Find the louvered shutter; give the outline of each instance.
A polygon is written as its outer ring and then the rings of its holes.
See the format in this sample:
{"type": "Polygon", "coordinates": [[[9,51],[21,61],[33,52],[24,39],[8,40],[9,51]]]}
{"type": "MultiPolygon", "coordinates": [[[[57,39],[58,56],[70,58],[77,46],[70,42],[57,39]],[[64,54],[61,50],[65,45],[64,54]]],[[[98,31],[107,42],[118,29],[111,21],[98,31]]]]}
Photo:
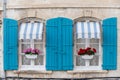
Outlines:
{"type": "Polygon", "coordinates": [[[51,20],[47,20],[46,31],[46,69],[49,70],[57,70],[58,66],[57,65],[57,59],[58,57],[57,52],[58,54],[57,49],[58,49],[57,45],[58,41],[57,43],[58,39],[58,34],[57,30],[58,28],[57,19],[49,19],[51,20]]]}
{"type": "Polygon", "coordinates": [[[4,36],[3,37],[5,38],[3,39],[4,41],[4,70],[17,70],[18,68],[18,22],[17,21],[12,19],[4,18],[4,27],[3,25],[4,29],[4,34],[3,32],[4,36]]]}
{"type": "Polygon", "coordinates": [[[109,18],[104,20],[103,21],[102,27],[103,29],[103,69],[106,70],[116,70],[117,68],[117,18],[109,18]]]}
{"type": "Polygon", "coordinates": [[[47,70],[72,70],[73,68],[73,58],[72,43],[73,45],[72,36],[72,20],[68,19],[69,18],[57,17],[59,18],[55,18],[47,20],[46,33],[46,52],[47,50],[46,55],[46,66],[47,70]]]}
{"type": "Polygon", "coordinates": [[[63,59],[62,64],[63,70],[72,70],[73,68],[73,28],[72,30],[73,26],[72,28],[73,21],[70,19],[66,18],[62,18],[61,26],[62,28],[61,27],[62,31],[61,29],[62,33],[62,42],[61,40],[62,48],[62,55],[63,53],[62,58],[63,58],[62,61],[63,59]]]}

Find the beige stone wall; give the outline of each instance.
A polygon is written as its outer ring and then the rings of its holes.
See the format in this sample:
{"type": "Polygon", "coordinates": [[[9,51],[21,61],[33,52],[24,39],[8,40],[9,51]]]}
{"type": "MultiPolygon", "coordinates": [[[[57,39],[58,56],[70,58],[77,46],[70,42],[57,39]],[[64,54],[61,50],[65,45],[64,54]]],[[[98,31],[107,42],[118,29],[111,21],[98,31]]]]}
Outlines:
{"type": "Polygon", "coordinates": [[[11,6],[18,5],[16,6],[23,5],[25,6],[23,7],[30,6],[39,6],[37,5],[41,6],[40,4],[44,4],[42,6],[45,6],[45,4],[48,4],[48,6],[51,4],[56,7],[60,5],[54,5],[57,4],[64,4],[62,5],[67,4],[68,4],[68,6],[72,7],[70,6],[74,5],[79,4],[79,6],[101,6],[99,5],[103,6],[116,5],[116,4],[119,5],[120,3],[120,1],[118,0],[100,0],[102,1],[96,0],[14,0],[14,4],[13,5],[13,0],[8,0],[8,5],[11,6]],[[72,5],[70,5],[71,3],[72,5]]]}
{"type": "Polygon", "coordinates": [[[1,30],[2,24],[1,23],[2,23],[1,19],[2,19],[1,15],[3,14],[0,14],[0,77],[2,76],[1,72],[3,71],[3,65],[2,67],[3,62],[3,58],[2,53],[3,55],[2,50],[2,28],[1,30]]]}
{"type": "MultiPolygon", "coordinates": [[[[3,60],[1,59],[3,59],[2,54],[2,29],[0,27],[0,78],[2,76],[1,72],[3,71],[3,67],[2,64],[3,60]]],[[[2,0],[0,0],[0,26],[2,26],[2,23],[1,25],[2,21],[2,0]]]]}
{"type": "Polygon", "coordinates": [[[84,7],[88,7],[97,6],[101,7],[105,6],[105,7],[109,6],[113,7],[112,6],[118,7],[116,6],[120,6],[119,3],[120,5],[120,1],[119,0],[12,0],[8,0],[8,6],[11,7],[23,7],[21,8],[26,7],[64,7],[62,6],[67,7],[81,7],[79,6],[84,7]],[[13,1],[14,1],[14,5],[13,2],[13,1]]]}
{"type": "Polygon", "coordinates": [[[55,71],[51,73],[44,72],[42,73],[43,72],[38,72],[32,73],[28,71],[29,72],[23,72],[19,73],[21,72],[16,73],[15,71],[9,71],[7,72],[7,76],[14,76],[27,77],[44,78],[82,78],[89,77],[87,78],[96,77],[120,77],[119,72],[120,74],[120,52],[119,54],[120,50],[120,41],[119,43],[120,39],[120,35],[119,34],[120,30],[119,25],[120,27],[120,9],[116,8],[98,8],[100,7],[92,8],[73,8],[67,7],[69,8],[47,8],[43,9],[45,8],[28,9],[24,8],[26,9],[9,9],[7,12],[7,17],[14,19],[19,20],[26,17],[36,17],[41,18],[46,20],[50,18],[57,17],[61,17],[59,16],[66,17],[73,19],[73,20],[79,17],[85,16],[89,16],[98,18],[102,20],[106,18],[115,17],[119,18],[118,19],[118,28],[117,26],[118,32],[118,60],[117,59],[118,63],[117,70],[111,71],[88,71],[84,72],[80,71],[78,73],[74,72],[57,71],[55,71]]]}
{"type": "MultiPolygon", "coordinates": [[[[3,55],[2,50],[2,29],[0,27],[0,77],[4,76],[3,75],[2,72],[3,74],[3,57],[2,53],[3,55]]],[[[3,0],[0,0],[0,26],[2,26],[1,21],[2,23],[2,14],[3,4],[3,0]]]]}
{"type": "Polygon", "coordinates": [[[0,0],[0,10],[2,10],[2,2],[4,1],[0,0]]]}
{"type": "MultiPolygon", "coordinates": [[[[1,33],[2,35],[1,30],[0,28],[0,54],[3,54],[1,52],[2,43],[1,45],[2,40],[1,37],[2,36],[1,33]]],[[[0,55],[0,66],[1,64],[1,60],[2,56],[0,55]]],[[[0,25],[1,27],[1,23],[0,25]]],[[[0,67],[1,69],[1,65],[0,67]]]]}
{"type": "MultiPolygon", "coordinates": [[[[26,72],[7,71],[7,76],[23,77],[46,78],[85,78],[90,77],[88,78],[95,77],[120,77],[120,57],[120,33],[120,23],[120,0],[6,0],[8,1],[7,6],[7,17],[10,18],[14,19],[19,20],[26,17],[36,17],[41,18],[46,20],[50,18],[57,17],[67,17],[73,19],[73,20],[79,17],[85,16],[89,16],[98,18],[102,20],[106,18],[115,17],[119,18],[118,19],[118,28],[117,26],[118,32],[118,54],[117,59],[118,57],[117,68],[118,66],[117,70],[111,71],[87,71],[81,72],[83,71],[73,72],[62,71],[44,72],[32,71],[34,73],[31,73],[31,71],[26,72]]],[[[2,61],[2,57],[4,57],[0,54],[0,61],[2,61]]],[[[2,10],[1,4],[0,2],[0,6],[2,10]]],[[[2,66],[1,64],[0,66],[2,66]]],[[[1,74],[0,76],[1,78],[1,74]]],[[[1,3],[1,0],[0,1],[1,3]]]]}
{"type": "Polygon", "coordinates": [[[2,11],[0,11],[0,78],[2,75],[1,71],[2,73],[3,71],[3,64],[2,66],[3,62],[3,57],[2,53],[3,55],[2,50],[2,11]]]}
{"type": "MultiPolygon", "coordinates": [[[[4,76],[3,71],[3,59],[2,46],[2,29],[0,27],[0,77],[3,77],[4,76]]],[[[1,24],[0,24],[1,27],[3,25],[1,24]]]]}
{"type": "Polygon", "coordinates": [[[111,17],[118,17],[119,19],[120,15],[119,17],[120,10],[116,8],[109,8],[111,9],[107,8],[51,8],[41,9],[37,8],[39,9],[11,9],[7,10],[7,17],[19,20],[20,19],[27,17],[35,17],[42,18],[46,20],[50,18],[57,17],[67,17],[73,19],[75,19],[79,17],[85,16],[89,16],[98,18],[102,20],[103,19],[111,17]]]}

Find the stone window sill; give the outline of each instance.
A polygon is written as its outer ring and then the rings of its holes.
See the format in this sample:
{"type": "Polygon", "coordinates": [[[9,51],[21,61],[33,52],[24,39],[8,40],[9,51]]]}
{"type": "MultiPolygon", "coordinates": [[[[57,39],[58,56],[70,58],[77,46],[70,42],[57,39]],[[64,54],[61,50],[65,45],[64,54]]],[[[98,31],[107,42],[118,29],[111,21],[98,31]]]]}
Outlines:
{"type": "Polygon", "coordinates": [[[23,73],[32,74],[52,74],[52,71],[45,71],[33,70],[17,70],[19,71],[14,71],[14,73],[19,74],[23,73]]]}
{"type": "Polygon", "coordinates": [[[108,71],[106,70],[79,70],[75,71],[68,71],[66,72],[72,74],[79,73],[108,73],[108,71]]]}

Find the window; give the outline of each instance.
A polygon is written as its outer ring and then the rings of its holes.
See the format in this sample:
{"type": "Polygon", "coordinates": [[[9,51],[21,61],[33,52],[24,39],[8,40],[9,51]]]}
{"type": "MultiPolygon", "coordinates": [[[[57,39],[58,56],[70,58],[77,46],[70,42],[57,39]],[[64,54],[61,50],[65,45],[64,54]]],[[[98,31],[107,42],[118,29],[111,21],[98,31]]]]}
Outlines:
{"type": "Polygon", "coordinates": [[[33,69],[33,70],[37,69],[41,70],[40,69],[44,70],[45,66],[45,53],[44,44],[43,40],[20,40],[20,52],[19,50],[20,54],[20,59],[21,63],[20,61],[21,65],[21,69],[25,69],[26,71],[26,69],[30,70],[33,69]],[[32,48],[39,49],[42,53],[39,55],[38,56],[35,60],[31,60],[25,57],[24,52],[23,54],[23,50],[27,49],[28,48],[32,48]]]}
{"type": "Polygon", "coordinates": [[[74,30],[74,65],[75,65],[74,69],[76,70],[80,69],[78,70],[101,70],[101,66],[102,58],[101,60],[102,55],[101,44],[101,31],[100,27],[101,27],[99,22],[95,21],[91,21],[87,20],[86,21],[82,21],[76,22],[74,30]],[[96,49],[97,51],[92,59],[88,60],[82,59],[84,58],[80,57],[82,56],[77,54],[79,49],[81,48],[85,48],[87,47],[91,47],[96,49]],[[91,27],[97,27],[96,28],[96,32],[95,30],[91,30],[94,29],[91,27]],[[98,27],[94,26],[94,22],[97,26],[98,27]]]}
{"type": "Polygon", "coordinates": [[[75,50],[75,67],[78,68],[83,69],[81,68],[86,69],[100,69],[101,65],[101,43],[99,39],[76,39],[75,50]],[[87,62],[78,55],[77,54],[78,50],[81,48],[86,48],[87,47],[94,47],[97,51],[97,52],[94,57],[94,58],[89,61],[90,62],[87,62]]]}
{"type": "Polygon", "coordinates": [[[45,70],[45,31],[43,23],[36,21],[28,21],[30,22],[26,21],[28,22],[23,22],[20,24],[19,33],[19,64],[20,70],[45,70]],[[32,59],[26,58],[25,54],[22,52],[26,49],[27,49],[29,48],[41,50],[39,51],[41,52],[40,55],[38,55],[36,59],[32,59]]]}

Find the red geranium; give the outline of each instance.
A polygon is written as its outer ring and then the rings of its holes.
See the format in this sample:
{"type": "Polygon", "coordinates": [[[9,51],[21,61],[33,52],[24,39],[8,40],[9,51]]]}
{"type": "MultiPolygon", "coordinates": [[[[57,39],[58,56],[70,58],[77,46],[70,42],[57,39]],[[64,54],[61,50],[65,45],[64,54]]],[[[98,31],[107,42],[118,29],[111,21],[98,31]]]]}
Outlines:
{"type": "Polygon", "coordinates": [[[96,53],[96,49],[94,47],[93,49],[94,53],[96,53]]]}
{"type": "Polygon", "coordinates": [[[88,47],[84,49],[80,48],[78,52],[78,55],[93,55],[97,52],[95,48],[92,48],[88,47]]]}
{"type": "Polygon", "coordinates": [[[90,50],[92,48],[88,47],[87,46],[86,50],[90,50]]]}

